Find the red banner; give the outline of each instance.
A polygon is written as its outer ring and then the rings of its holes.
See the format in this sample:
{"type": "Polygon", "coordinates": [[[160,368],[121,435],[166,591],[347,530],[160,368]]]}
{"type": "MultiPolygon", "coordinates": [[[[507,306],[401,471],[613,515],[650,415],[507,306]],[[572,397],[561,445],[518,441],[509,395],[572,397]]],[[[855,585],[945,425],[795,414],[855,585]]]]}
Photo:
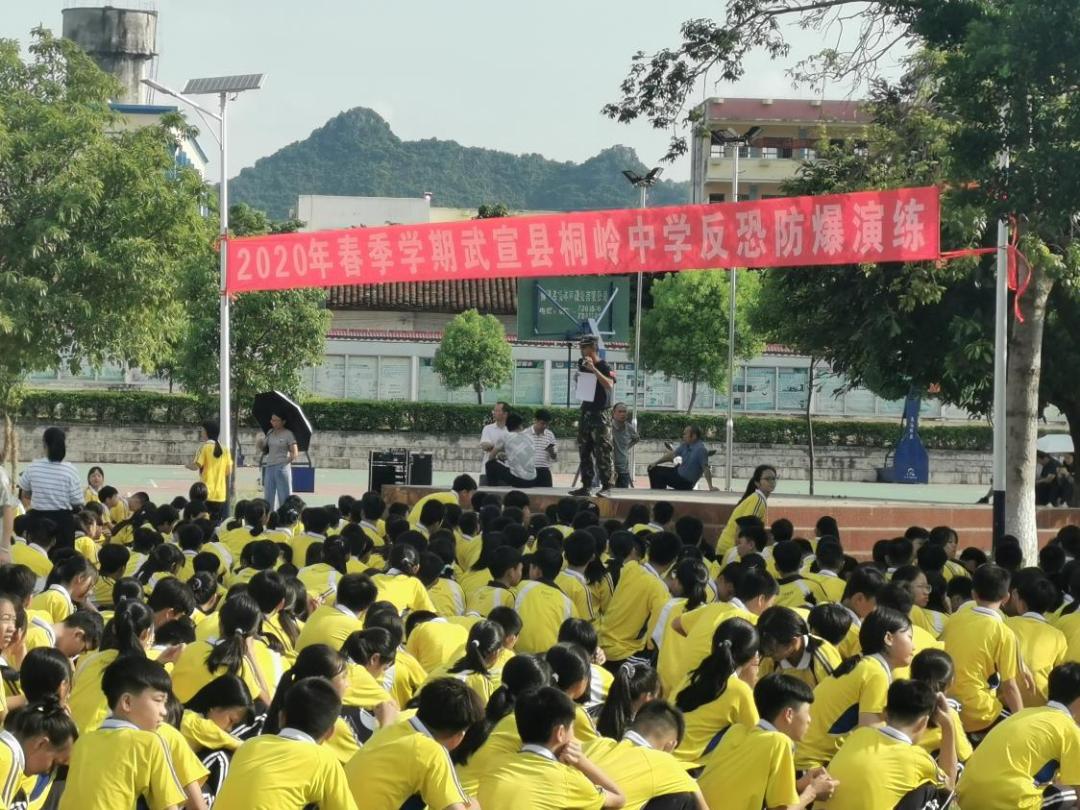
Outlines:
{"type": "Polygon", "coordinates": [[[708,268],[832,265],[938,259],[940,218],[938,189],[929,187],[811,197],[778,198],[746,202],[587,212],[285,234],[232,239],[227,241],[228,261],[227,286],[228,292],[491,277],[523,277],[675,271],[708,268]]]}

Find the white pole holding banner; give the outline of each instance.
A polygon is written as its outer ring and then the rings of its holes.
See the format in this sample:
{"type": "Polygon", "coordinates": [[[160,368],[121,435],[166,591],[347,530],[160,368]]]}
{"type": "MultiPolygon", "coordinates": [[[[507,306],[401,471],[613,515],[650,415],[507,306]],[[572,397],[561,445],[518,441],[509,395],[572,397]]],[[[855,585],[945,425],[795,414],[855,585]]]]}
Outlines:
{"type": "MultiPolygon", "coordinates": [[[[632,425],[638,429],[639,392],[641,376],[640,355],[643,288],[643,273],[639,271],[637,275],[636,303],[635,314],[634,368],[632,425]]],[[[640,187],[640,207],[643,209],[647,207],[647,186],[643,184],[640,187]]],[[[632,447],[631,451],[630,468],[631,480],[634,476],[636,452],[632,447]]]]}
{"type": "MultiPolygon", "coordinates": [[[[725,470],[726,490],[730,492],[733,486],[733,437],[734,429],[735,357],[737,270],[733,267],[729,269],[730,287],[729,295],[728,366],[729,373],[728,388],[728,411],[726,423],[726,453],[725,470]]],[[[740,142],[728,143],[733,149],[733,168],[731,201],[738,203],[739,161],[740,142]]]]}
{"type": "Polygon", "coordinates": [[[219,94],[220,106],[220,139],[219,229],[220,275],[220,294],[219,317],[220,324],[219,347],[219,390],[220,394],[219,415],[220,433],[219,440],[222,446],[232,451],[231,407],[230,320],[230,305],[226,290],[227,269],[228,205],[226,149],[227,137],[226,114],[227,94],[223,92],[219,94]]]}
{"type": "Polygon", "coordinates": [[[993,397],[993,427],[992,502],[993,506],[992,541],[995,545],[1005,532],[1005,509],[1006,487],[1005,481],[1006,455],[1006,397],[1007,363],[1008,289],[1008,247],[1009,233],[1007,221],[1003,218],[998,221],[995,290],[995,314],[994,335],[995,339],[993,397]]]}

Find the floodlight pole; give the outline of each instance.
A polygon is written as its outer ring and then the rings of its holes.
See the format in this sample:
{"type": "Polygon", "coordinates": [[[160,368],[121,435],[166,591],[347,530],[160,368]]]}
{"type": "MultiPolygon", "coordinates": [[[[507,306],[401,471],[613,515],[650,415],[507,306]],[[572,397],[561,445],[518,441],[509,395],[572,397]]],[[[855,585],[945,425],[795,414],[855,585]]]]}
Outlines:
{"type": "Polygon", "coordinates": [[[220,402],[219,406],[220,444],[232,451],[231,411],[230,302],[226,293],[228,224],[227,129],[226,117],[227,107],[227,94],[223,91],[219,94],[220,136],[219,231],[220,292],[219,317],[219,382],[220,402]]]}
{"type": "MultiPolygon", "coordinates": [[[[643,288],[643,273],[639,270],[637,277],[635,319],[634,366],[633,403],[632,424],[636,430],[638,426],[640,371],[641,328],[642,314],[643,288]]],[[[640,187],[640,207],[644,210],[647,206],[647,195],[648,187],[642,183],[640,187]]],[[[631,475],[633,475],[633,468],[631,464],[631,475]]]]}

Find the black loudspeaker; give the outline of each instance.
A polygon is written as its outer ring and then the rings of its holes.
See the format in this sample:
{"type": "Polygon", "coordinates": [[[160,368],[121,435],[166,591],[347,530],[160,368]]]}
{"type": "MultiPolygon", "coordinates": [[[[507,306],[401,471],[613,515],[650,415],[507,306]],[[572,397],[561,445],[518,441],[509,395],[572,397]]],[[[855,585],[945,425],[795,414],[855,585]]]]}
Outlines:
{"type": "Polygon", "coordinates": [[[408,480],[408,484],[413,485],[423,485],[430,486],[432,483],[433,471],[433,461],[431,453],[423,452],[409,452],[408,480]]]}
{"type": "Polygon", "coordinates": [[[382,485],[402,485],[407,482],[409,455],[407,450],[400,449],[385,451],[371,451],[369,455],[369,489],[376,492],[381,492],[382,485]]]}

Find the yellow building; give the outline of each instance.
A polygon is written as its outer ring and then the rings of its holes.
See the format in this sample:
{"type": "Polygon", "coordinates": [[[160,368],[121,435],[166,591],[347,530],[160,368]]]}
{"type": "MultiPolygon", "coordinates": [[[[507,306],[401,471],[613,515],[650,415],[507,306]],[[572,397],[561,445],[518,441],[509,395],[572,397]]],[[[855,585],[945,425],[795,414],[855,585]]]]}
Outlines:
{"type": "Polygon", "coordinates": [[[781,195],[780,184],[795,175],[802,162],[815,158],[815,149],[823,137],[833,140],[861,139],[871,117],[858,101],[742,98],[710,98],[699,106],[699,135],[692,139],[691,156],[691,186],[693,202],[724,202],[731,198],[734,144],[725,142],[726,138],[755,132],[749,144],[739,146],[739,181],[738,196],[740,200],[764,199],[781,195]]]}

